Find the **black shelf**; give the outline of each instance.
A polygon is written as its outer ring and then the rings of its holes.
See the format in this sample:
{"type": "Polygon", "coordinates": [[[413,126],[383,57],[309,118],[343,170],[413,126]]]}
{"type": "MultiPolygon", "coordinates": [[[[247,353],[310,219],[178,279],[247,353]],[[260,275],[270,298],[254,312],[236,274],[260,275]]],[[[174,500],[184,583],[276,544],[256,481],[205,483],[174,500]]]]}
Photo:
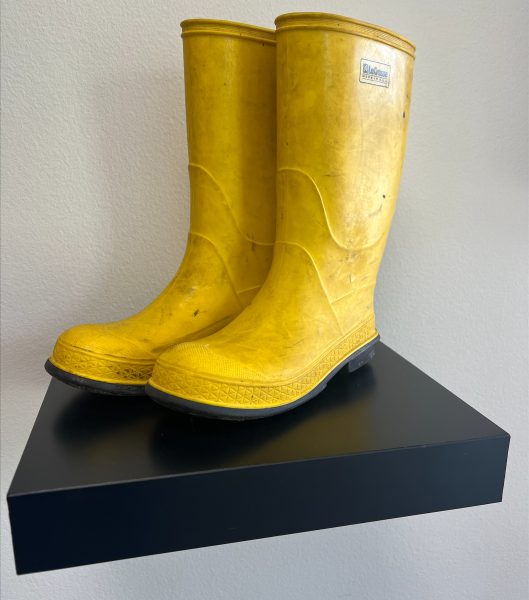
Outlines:
{"type": "Polygon", "coordinates": [[[16,565],[19,574],[234,542],[491,503],[501,501],[510,435],[381,343],[373,361],[355,373],[340,372],[321,395],[292,412],[259,421],[241,423],[210,421],[168,411],[144,397],[115,397],[91,395],[52,380],[9,491],[8,500],[16,565]]]}

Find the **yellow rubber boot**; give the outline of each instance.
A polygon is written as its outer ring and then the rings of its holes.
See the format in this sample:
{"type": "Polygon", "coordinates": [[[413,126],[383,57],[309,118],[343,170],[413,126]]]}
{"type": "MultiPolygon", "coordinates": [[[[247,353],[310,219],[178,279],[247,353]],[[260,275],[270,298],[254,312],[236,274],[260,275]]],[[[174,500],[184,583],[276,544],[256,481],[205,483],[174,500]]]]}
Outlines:
{"type": "Polygon", "coordinates": [[[157,358],[163,351],[176,343],[209,335],[226,325],[247,306],[263,284],[272,262],[276,209],[276,75],[275,34],[271,30],[229,22],[206,20],[189,20],[182,23],[191,198],[191,219],[187,250],[177,274],[165,290],[146,308],[136,315],[116,322],[75,326],[61,335],[46,366],[49,373],[67,383],[102,393],[123,394],[143,393],[157,358]]]}
{"type": "Polygon", "coordinates": [[[276,19],[278,117],[278,221],[273,264],[265,284],[250,306],[223,330],[202,340],[184,343],[161,355],[146,390],[155,400],[170,407],[212,417],[232,419],[258,418],[284,412],[318,394],[332,376],[347,363],[351,371],[368,361],[379,336],[375,326],[373,301],[376,278],[395,206],[404,154],[411,93],[414,46],[401,36],[382,28],[332,14],[287,14],[276,19]]]}

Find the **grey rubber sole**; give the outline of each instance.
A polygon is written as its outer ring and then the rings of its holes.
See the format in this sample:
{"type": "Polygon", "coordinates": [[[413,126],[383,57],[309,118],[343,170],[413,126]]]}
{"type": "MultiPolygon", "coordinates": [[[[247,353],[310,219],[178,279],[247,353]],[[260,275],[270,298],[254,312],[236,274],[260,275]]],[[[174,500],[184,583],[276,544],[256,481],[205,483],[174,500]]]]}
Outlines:
{"type": "Polygon", "coordinates": [[[241,409],[224,407],[200,403],[185,399],[163,392],[148,384],[145,387],[145,391],[154,401],[163,406],[170,409],[191,414],[195,416],[225,420],[234,420],[238,421],[265,418],[289,411],[313,398],[324,390],[331,379],[342,369],[347,366],[349,372],[353,372],[364,365],[372,359],[375,353],[375,347],[381,336],[377,337],[342,361],[329,373],[325,379],[306,395],[288,404],[282,406],[260,409],[241,409]]]}
{"type": "Polygon", "coordinates": [[[145,385],[134,385],[114,384],[102,382],[78,376],[67,372],[60,369],[47,360],[45,364],[45,370],[53,377],[73,387],[81,389],[90,392],[105,395],[132,396],[145,395],[145,385]]]}

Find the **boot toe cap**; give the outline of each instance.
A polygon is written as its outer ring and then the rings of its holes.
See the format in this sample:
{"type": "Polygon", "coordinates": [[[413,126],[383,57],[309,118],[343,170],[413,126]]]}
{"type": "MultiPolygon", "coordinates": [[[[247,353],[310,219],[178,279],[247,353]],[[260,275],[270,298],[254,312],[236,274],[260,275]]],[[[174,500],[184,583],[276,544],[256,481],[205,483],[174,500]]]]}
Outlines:
{"type": "Polygon", "coordinates": [[[259,380],[261,376],[255,365],[249,365],[248,362],[238,358],[234,352],[227,353],[223,347],[216,344],[210,344],[201,339],[200,341],[187,342],[176,345],[162,354],[157,362],[157,371],[176,370],[180,373],[187,373],[191,376],[195,376],[215,380],[220,380],[241,383],[259,380]]]}
{"type": "Polygon", "coordinates": [[[149,384],[160,391],[173,396],[194,402],[230,408],[251,409],[281,405],[291,401],[296,390],[292,387],[269,382],[260,372],[256,366],[251,366],[233,356],[227,356],[221,348],[211,347],[206,343],[188,342],[174,347],[161,355],[154,368],[149,384]]]}
{"type": "Polygon", "coordinates": [[[150,357],[146,351],[123,336],[114,331],[110,324],[87,324],[73,327],[60,335],[55,345],[50,362],[58,368],[68,373],[102,382],[124,384],[144,384],[148,381],[154,365],[154,358],[150,357]]]}

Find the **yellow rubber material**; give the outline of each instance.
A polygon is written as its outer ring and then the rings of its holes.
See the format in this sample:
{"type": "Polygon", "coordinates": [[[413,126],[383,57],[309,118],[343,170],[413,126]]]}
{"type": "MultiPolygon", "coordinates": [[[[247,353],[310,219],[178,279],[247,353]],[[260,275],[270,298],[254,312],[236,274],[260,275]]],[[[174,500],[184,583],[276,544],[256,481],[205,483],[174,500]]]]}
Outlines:
{"type": "Polygon", "coordinates": [[[377,337],[373,302],[376,279],[395,207],[404,155],[410,103],[414,45],[388,30],[335,15],[294,13],[277,18],[278,191],[277,231],[272,268],[264,285],[251,304],[237,318],[220,331],[202,339],[183,343],[161,354],[148,385],[163,393],[201,404],[248,410],[289,405],[308,394],[342,361],[377,337]]]}
{"type": "Polygon", "coordinates": [[[187,249],[179,270],[167,288],[147,307],[138,314],[117,322],[81,325],[69,329],[59,337],[50,360],[53,365],[65,372],[97,382],[143,386],[149,379],[156,359],[163,351],[179,342],[196,339],[218,330],[237,316],[258,292],[270,268],[275,234],[275,191],[276,179],[275,36],[273,31],[242,24],[209,20],[190,20],[182,23],[189,158],[191,219],[187,249]]]}

